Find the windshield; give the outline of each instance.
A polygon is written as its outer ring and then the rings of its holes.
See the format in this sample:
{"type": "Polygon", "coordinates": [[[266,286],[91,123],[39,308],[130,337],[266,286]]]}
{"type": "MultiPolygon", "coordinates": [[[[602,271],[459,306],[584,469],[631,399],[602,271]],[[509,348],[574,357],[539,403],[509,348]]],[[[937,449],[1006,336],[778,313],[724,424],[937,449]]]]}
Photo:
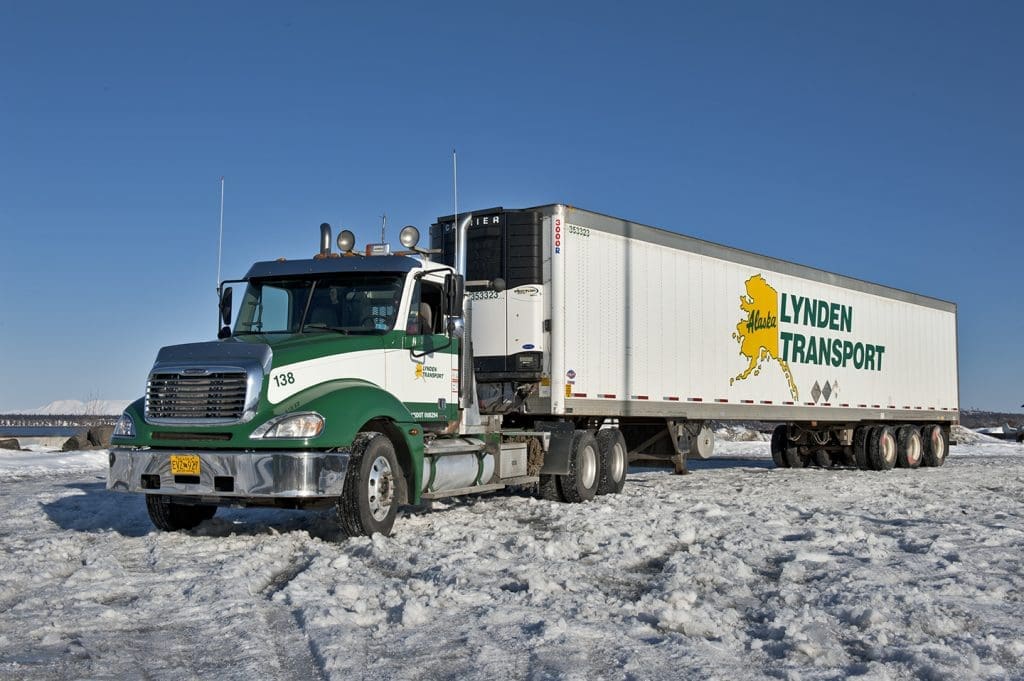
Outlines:
{"type": "Polygon", "coordinates": [[[378,334],[391,330],[394,326],[400,302],[404,277],[398,274],[384,273],[347,273],[312,278],[271,279],[250,281],[240,308],[234,334],[254,334],[324,332],[335,332],[349,334],[378,334]]]}

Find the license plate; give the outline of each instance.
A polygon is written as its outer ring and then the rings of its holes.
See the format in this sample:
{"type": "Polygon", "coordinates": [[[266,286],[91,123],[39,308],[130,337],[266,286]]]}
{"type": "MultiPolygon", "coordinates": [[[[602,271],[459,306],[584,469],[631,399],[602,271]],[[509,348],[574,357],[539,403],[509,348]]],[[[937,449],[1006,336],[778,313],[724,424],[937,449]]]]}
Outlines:
{"type": "Polygon", "coordinates": [[[200,457],[196,455],[171,455],[170,459],[171,475],[185,475],[196,476],[200,475],[200,457]]]}

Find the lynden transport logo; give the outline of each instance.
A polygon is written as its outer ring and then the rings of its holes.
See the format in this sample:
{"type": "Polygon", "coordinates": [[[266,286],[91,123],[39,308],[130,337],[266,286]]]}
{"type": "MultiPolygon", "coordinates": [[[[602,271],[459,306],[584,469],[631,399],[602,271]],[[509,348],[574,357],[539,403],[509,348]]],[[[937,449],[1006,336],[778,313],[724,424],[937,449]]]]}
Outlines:
{"type": "Polygon", "coordinates": [[[885,346],[862,342],[854,338],[854,310],[852,306],[777,291],[758,273],[745,281],[745,294],[740,296],[740,306],[743,316],[731,336],[739,345],[739,353],[748,363],[743,371],[730,379],[730,386],[736,381],[759,375],[765,362],[775,362],[787,380],[790,392],[794,400],[798,399],[799,392],[790,367],[790,363],[840,368],[850,367],[866,371],[882,371],[885,346]]]}

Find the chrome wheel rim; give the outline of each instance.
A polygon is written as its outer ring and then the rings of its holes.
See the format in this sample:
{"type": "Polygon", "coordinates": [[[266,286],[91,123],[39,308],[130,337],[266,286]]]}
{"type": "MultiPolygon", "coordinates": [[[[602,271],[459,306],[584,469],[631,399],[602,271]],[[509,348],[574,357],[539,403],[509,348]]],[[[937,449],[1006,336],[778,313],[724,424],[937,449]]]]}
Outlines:
{"type": "Polygon", "coordinates": [[[934,429],[932,436],[932,447],[936,460],[941,461],[944,459],[945,447],[944,437],[942,433],[939,429],[934,429]]]}
{"type": "Polygon", "coordinates": [[[882,452],[884,461],[888,464],[895,461],[896,455],[896,446],[895,439],[891,433],[884,433],[882,440],[882,452]]]}
{"type": "Polygon", "coordinates": [[[389,462],[384,456],[379,456],[372,462],[367,483],[367,496],[370,513],[377,522],[385,519],[390,511],[394,498],[393,472],[389,462]]]}
{"type": "Polygon", "coordinates": [[[610,473],[613,481],[617,482],[624,477],[625,469],[625,454],[624,449],[621,444],[616,444],[610,453],[612,459],[610,463],[610,473]]]}
{"type": "Polygon", "coordinates": [[[919,438],[912,437],[911,436],[907,453],[907,460],[909,464],[914,465],[920,460],[922,453],[922,444],[919,438]]]}
{"type": "Polygon", "coordinates": [[[589,489],[595,484],[597,476],[597,454],[593,446],[588,445],[579,452],[579,476],[584,489],[589,489]]]}

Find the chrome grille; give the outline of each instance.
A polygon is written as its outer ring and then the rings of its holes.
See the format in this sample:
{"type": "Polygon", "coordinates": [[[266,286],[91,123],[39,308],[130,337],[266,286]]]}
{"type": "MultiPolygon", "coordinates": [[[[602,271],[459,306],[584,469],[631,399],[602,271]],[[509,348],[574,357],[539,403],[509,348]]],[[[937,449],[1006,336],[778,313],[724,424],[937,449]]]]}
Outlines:
{"type": "Polygon", "coordinates": [[[146,397],[146,419],[170,419],[194,422],[206,420],[241,420],[245,410],[248,383],[246,371],[234,371],[212,372],[198,375],[189,375],[177,372],[153,372],[148,381],[146,397]]]}

